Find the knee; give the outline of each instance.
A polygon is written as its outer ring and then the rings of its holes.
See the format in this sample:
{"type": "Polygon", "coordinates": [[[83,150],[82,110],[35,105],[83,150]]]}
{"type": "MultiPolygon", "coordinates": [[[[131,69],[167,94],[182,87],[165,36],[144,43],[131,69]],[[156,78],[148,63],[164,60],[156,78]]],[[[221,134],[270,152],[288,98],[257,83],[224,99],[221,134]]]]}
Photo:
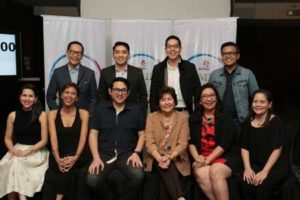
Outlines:
{"type": "Polygon", "coordinates": [[[219,170],[221,169],[217,166],[212,166],[210,169],[209,174],[211,181],[227,180],[225,179],[227,178],[225,173],[223,172],[225,171],[219,170]]]}
{"type": "Polygon", "coordinates": [[[142,185],[142,184],[144,180],[144,173],[142,169],[140,168],[136,168],[135,170],[131,170],[131,184],[137,187],[142,185]]]}
{"type": "Polygon", "coordinates": [[[194,170],[194,175],[196,179],[198,182],[203,183],[209,181],[209,177],[208,174],[204,173],[205,172],[199,169],[195,171],[194,170]]]}
{"type": "Polygon", "coordinates": [[[103,184],[105,180],[101,177],[98,175],[92,174],[88,174],[86,178],[86,181],[89,187],[93,189],[96,189],[103,184]]]}

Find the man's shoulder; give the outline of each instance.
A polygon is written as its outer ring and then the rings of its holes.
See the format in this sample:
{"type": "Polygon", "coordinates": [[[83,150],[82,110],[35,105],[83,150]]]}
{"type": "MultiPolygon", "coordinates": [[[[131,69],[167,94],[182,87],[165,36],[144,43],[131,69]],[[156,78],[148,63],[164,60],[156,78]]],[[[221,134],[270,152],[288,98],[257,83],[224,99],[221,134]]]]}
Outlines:
{"type": "Polygon", "coordinates": [[[57,67],[54,71],[54,73],[57,72],[55,73],[63,71],[68,69],[68,65],[66,64],[64,65],[63,65],[59,67],[57,67]]]}
{"type": "Polygon", "coordinates": [[[217,76],[219,76],[224,73],[224,67],[222,67],[217,69],[216,69],[211,72],[210,77],[211,78],[217,76]]]}
{"type": "Polygon", "coordinates": [[[86,66],[80,64],[80,68],[81,68],[85,71],[90,73],[94,73],[94,70],[86,66]]]}
{"type": "Polygon", "coordinates": [[[115,66],[113,65],[106,67],[102,69],[101,74],[101,76],[105,76],[110,75],[110,73],[114,71],[115,66]]]}
{"type": "Polygon", "coordinates": [[[187,60],[182,59],[180,63],[180,65],[183,65],[185,67],[195,67],[195,64],[187,60]]]}
{"type": "Polygon", "coordinates": [[[129,69],[135,72],[142,72],[142,69],[135,66],[129,65],[128,64],[128,69],[129,69]]]}

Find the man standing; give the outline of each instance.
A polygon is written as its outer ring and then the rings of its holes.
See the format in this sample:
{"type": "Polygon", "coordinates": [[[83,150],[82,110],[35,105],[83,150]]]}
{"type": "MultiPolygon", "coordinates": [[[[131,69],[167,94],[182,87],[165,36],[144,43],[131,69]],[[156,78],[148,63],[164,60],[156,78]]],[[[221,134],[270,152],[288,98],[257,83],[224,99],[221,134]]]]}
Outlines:
{"type": "Polygon", "coordinates": [[[199,101],[199,95],[198,95],[201,85],[197,71],[195,65],[187,61],[182,59],[180,55],[181,51],[181,41],[177,36],[171,35],[166,39],[165,46],[165,51],[167,55],[164,61],[154,66],[152,74],[150,92],[150,108],[152,113],[158,109],[158,101],[159,103],[158,95],[161,89],[165,86],[170,86],[175,89],[178,101],[176,108],[179,111],[187,111],[190,113],[194,110],[195,106],[199,101]]]}
{"type": "Polygon", "coordinates": [[[143,165],[140,157],[144,144],[145,113],[138,105],[125,103],[130,93],[129,88],[130,88],[129,81],[121,76],[113,80],[108,91],[112,101],[109,101],[98,104],[92,117],[90,127],[89,143],[93,158],[93,160],[89,168],[89,174],[87,178],[88,183],[93,190],[103,198],[100,199],[111,200],[117,198],[124,200],[136,200],[139,191],[140,193],[144,175],[143,170],[143,165]],[[112,171],[118,170],[125,180],[126,181],[117,180],[113,187],[110,187],[109,177],[112,171]],[[121,187],[121,191],[117,189],[121,187]]]}
{"type": "Polygon", "coordinates": [[[125,42],[118,41],[114,44],[113,49],[113,57],[115,61],[115,65],[110,66],[102,70],[102,71],[99,83],[98,93],[99,101],[101,102],[110,100],[110,95],[109,97],[108,89],[114,78],[118,77],[122,77],[128,80],[130,84],[130,93],[127,99],[128,102],[138,103],[142,108],[146,111],[148,107],[147,96],[147,91],[144,77],[141,69],[127,64],[130,57],[130,49],[129,45],[125,42]]]}
{"type": "Polygon", "coordinates": [[[92,107],[96,104],[97,100],[97,86],[95,78],[94,71],[80,64],[82,58],[84,53],[84,47],[80,42],[76,41],[71,41],[68,45],[66,54],[69,62],[65,65],[56,69],[55,70],[51,78],[47,91],[46,97],[48,106],[50,110],[56,109],[62,104],[59,98],[59,106],[56,102],[57,98],[57,92],[59,96],[64,85],[69,82],[72,82],[78,85],[80,91],[79,98],[77,102],[77,107],[91,111],[92,107]]]}
{"type": "Polygon", "coordinates": [[[224,110],[229,112],[232,116],[237,125],[239,131],[239,124],[244,122],[248,115],[249,107],[249,98],[254,91],[258,89],[258,85],[255,76],[252,71],[241,66],[236,63],[240,57],[240,52],[238,47],[235,43],[231,42],[225,42],[221,47],[221,51],[222,59],[224,63],[224,68],[217,69],[211,73],[209,80],[216,88],[222,100],[224,110]]]}

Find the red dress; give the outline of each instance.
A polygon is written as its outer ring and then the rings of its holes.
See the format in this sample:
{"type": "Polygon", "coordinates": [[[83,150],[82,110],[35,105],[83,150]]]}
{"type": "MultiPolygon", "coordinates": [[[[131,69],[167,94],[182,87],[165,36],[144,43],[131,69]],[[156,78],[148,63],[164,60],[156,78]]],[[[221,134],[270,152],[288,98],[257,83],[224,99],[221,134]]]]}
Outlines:
{"type": "MultiPolygon", "coordinates": [[[[203,116],[202,122],[201,141],[201,147],[200,151],[202,156],[206,157],[211,154],[212,151],[216,148],[215,129],[215,119],[213,118],[208,118],[205,116],[203,116]]],[[[226,159],[220,157],[210,162],[213,163],[226,163],[226,159]]]]}

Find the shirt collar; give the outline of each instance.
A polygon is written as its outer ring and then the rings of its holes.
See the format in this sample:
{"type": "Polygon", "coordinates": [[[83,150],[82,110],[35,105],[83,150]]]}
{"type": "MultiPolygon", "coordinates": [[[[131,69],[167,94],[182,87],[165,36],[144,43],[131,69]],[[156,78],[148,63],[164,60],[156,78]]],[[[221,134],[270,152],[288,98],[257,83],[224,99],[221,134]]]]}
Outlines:
{"type": "Polygon", "coordinates": [[[127,72],[128,68],[128,65],[125,66],[124,70],[119,70],[121,69],[117,68],[116,64],[115,67],[116,72],[127,72]]]}
{"type": "Polygon", "coordinates": [[[80,67],[79,63],[77,66],[73,67],[72,68],[69,64],[68,67],[69,71],[73,71],[74,70],[79,71],[79,65],[80,67]]]}

